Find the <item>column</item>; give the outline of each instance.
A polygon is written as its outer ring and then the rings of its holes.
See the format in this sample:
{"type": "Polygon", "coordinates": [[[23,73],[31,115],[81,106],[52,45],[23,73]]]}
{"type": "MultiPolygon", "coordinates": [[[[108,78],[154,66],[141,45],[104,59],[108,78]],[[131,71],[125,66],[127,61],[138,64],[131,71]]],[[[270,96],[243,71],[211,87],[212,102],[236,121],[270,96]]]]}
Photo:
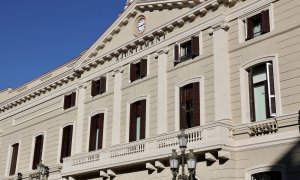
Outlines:
{"type": "Polygon", "coordinates": [[[122,94],[121,90],[122,86],[122,77],[123,67],[120,68],[114,71],[113,78],[114,76],[114,87],[113,112],[113,118],[112,127],[113,131],[112,136],[112,145],[120,144],[120,131],[121,109],[121,98],[122,94]]]}
{"type": "Polygon", "coordinates": [[[214,58],[213,56],[214,62],[214,73],[215,107],[215,120],[220,121],[226,121],[231,120],[231,108],[230,85],[230,68],[228,48],[228,35],[227,31],[229,27],[227,24],[223,24],[212,31],[213,35],[213,48],[214,58]]]}
{"type": "Polygon", "coordinates": [[[158,52],[157,60],[158,66],[158,79],[157,98],[157,134],[160,134],[168,132],[167,131],[167,66],[168,56],[167,58],[168,49],[166,49],[161,52],[158,52]]]}
{"type": "Polygon", "coordinates": [[[76,124],[75,141],[75,154],[78,154],[83,152],[82,149],[82,145],[83,141],[82,136],[83,138],[83,133],[84,115],[84,105],[86,89],[86,83],[81,83],[78,88],[77,103],[77,120],[76,124]]]}

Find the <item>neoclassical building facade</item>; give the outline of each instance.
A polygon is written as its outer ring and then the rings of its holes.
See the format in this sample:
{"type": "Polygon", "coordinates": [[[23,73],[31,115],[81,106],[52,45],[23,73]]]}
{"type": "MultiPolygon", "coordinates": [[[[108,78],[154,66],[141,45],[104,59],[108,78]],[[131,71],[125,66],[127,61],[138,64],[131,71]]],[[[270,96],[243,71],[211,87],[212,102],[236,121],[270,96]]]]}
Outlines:
{"type": "Polygon", "coordinates": [[[299,126],[300,90],[300,0],[135,0],[127,1],[124,11],[119,16],[94,44],[76,58],[53,70],[15,89],[7,89],[0,91],[0,179],[15,179],[18,173],[23,173],[23,179],[32,179],[40,162],[49,167],[49,179],[106,179],[123,180],[158,179],[167,180],[172,178],[168,158],[174,148],[179,152],[177,139],[180,129],[184,129],[189,138],[188,149],[193,149],[197,157],[196,176],[192,179],[211,180],[300,180],[300,130],[299,126]]]}

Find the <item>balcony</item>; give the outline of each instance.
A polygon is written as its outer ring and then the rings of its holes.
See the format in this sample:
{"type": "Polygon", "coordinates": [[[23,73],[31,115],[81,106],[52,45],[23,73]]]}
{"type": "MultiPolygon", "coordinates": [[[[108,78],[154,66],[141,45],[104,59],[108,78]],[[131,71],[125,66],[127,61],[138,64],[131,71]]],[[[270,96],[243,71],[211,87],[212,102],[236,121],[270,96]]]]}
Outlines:
{"type": "MultiPolygon", "coordinates": [[[[81,174],[84,174],[95,171],[112,168],[116,168],[130,164],[136,164],[154,160],[167,158],[170,154],[172,149],[179,149],[178,144],[177,135],[181,132],[173,132],[164,134],[139,141],[130,143],[113,146],[102,150],[79,154],[64,159],[63,168],[61,172],[62,176],[73,176],[81,174]]],[[[185,132],[188,136],[188,149],[194,149],[194,153],[207,152],[213,150],[219,150],[233,145],[232,134],[232,127],[226,123],[216,122],[204,126],[187,129],[185,132]]]]}

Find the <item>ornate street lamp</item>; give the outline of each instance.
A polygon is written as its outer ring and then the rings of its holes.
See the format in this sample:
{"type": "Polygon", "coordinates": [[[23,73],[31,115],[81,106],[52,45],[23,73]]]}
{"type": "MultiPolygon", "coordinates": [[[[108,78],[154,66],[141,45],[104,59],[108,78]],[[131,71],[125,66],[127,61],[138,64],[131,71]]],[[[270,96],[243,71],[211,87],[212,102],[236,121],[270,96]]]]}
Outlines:
{"type": "Polygon", "coordinates": [[[170,168],[173,174],[173,180],[183,180],[192,180],[193,175],[195,172],[195,171],[197,160],[194,154],[193,155],[193,150],[190,150],[190,152],[186,157],[185,152],[185,151],[187,147],[188,139],[188,135],[184,133],[184,130],[182,130],[180,135],[178,135],[178,139],[180,150],[181,148],[181,154],[179,158],[178,156],[175,149],[172,150],[172,153],[170,157],[169,156],[170,168]],[[177,175],[179,171],[179,163],[181,163],[182,171],[182,172],[177,179],[177,175]],[[186,162],[189,172],[189,176],[185,174],[185,170],[184,168],[186,162]]]}
{"type": "Polygon", "coordinates": [[[44,163],[43,165],[41,160],[37,167],[37,174],[39,179],[47,179],[49,175],[49,167],[44,165],[44,163]]]}

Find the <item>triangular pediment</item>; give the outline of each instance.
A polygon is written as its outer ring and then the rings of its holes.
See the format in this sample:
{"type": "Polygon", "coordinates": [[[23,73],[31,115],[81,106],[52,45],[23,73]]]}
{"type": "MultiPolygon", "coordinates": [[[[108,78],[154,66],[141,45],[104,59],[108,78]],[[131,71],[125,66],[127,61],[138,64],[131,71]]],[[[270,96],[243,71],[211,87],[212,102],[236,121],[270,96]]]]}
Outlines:
{"type": "Polygon", "coordinates": [[[236,0],[136,0],[130,4],[112,25],[108,29],[85,53],[74,66],[75,71],[82,72],[110,60],[114,58],[118,59],[126,53],[134,50],[139,46],[143,46],[143,44],[148,43],[155,38],[159,38],[172,31],[176,28],[180,28],[186,24],[186,22],[190,22],[194,21],[196,17],[202,17],[206,15],[209,10],[214,10],[218,8],[220,4],[225,3],[233,4],[236,0]],[[137,19],[142,16],[145,17],[146,25],[145,31],[142,34],[136,35],[134,31],[135,31],[137,19]]]}

